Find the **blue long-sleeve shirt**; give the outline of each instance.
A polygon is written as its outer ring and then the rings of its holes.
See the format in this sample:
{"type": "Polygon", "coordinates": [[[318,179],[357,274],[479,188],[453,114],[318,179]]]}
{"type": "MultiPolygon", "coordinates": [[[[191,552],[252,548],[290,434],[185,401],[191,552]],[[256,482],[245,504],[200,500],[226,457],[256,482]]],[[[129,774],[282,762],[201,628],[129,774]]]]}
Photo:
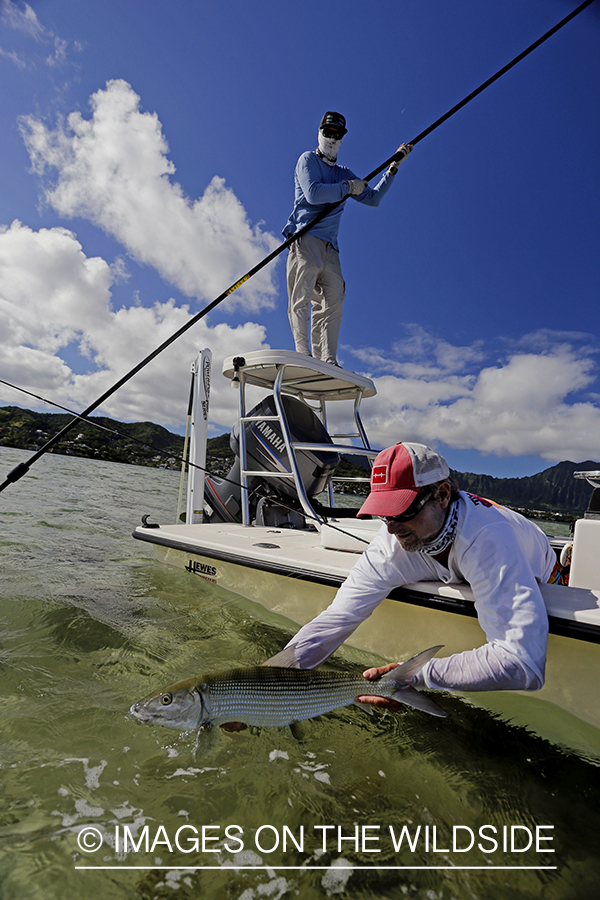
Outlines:
{"type": "MultiPolygon", "coordinates": [[[[339,201],[348,194],[348,181],[360,178],[347,167],[336,165],[330,166],[321,160],[315,151],[307,151],[300,156],[295,171],[295,194],[293,210],[283,231],[283,235],[287,238],[298,231],[319,213],[325,205],[339,201]]],[[[310,230],[311,234],[331,243],[335,249],[339,250],[337,241],[341,217],[345,204],[341,204],[325,217],[310,230]]],[[[360,195],[352,195],[353,199],[370,206],[377,207],[395,179],[387,170],[375,188],[366,187],[360,195]]]]}

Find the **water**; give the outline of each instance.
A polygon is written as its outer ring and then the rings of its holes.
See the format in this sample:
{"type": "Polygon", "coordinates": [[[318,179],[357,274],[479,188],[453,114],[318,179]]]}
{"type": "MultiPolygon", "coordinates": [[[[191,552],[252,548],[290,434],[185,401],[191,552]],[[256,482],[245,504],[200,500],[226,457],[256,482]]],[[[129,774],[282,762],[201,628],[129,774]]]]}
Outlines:
{"type": "MultiPolygon", "coordinates": [[[[227,734],[220,729],[194,736],[138,724],[127,711],[132,702],[164,684],[194,673],[261,661],[276,652],[290,636],[291,626],[234,595],[153,562],[150,549],[129,536],[145,511],[162,521],[173,520],[179,481],[177,473],[46,455],[26,477],[0,495],[0,673],[3,701],[0,722],[0,896],[2,900],[216,898],[243,900],[339,897],[348,900],[407,897],[428,900],[543,898],[596,898],[599,877],[600,789],[598,758],[568,751],[450,696],[444,701],[453,718],[441,721],[409,710],[403,715],[369,716],[355,707],[310,722],[303,741],[295,740],[286,728],[227,734]],[[539,825],[539,847],[520,852],[539,825]],[[397,853],[390,828],[396,839],[407,829],[397,853]],[[474,848],[461,853],[473,832],[474,848]],[[517,848],[510,850],[511,829],[517,848]]],[[[0,447],[1,477],[28,454],[0,447]]]]}

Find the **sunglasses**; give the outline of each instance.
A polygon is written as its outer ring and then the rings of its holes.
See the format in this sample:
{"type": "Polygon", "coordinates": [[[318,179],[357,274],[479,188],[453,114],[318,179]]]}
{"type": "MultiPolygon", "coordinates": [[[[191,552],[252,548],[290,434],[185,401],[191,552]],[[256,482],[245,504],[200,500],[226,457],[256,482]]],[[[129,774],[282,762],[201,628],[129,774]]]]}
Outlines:
{"type": "Polygon", "coordinates": [[[321,129],[323,135],[327,138],[338,139],[342,139],[343,135],[338,129],[326,127],[321,129]]]}
{"type": "Polygon", "coordinates": [[[405,523],[415,518],[424,506],[433,496],[434,492],[430,490],[425,492],[422,496],[418,495],[408,509],[404,513],[394,516],[381,516],[380,518],[387,524],[394,522],[397,523],[405,523]]]}

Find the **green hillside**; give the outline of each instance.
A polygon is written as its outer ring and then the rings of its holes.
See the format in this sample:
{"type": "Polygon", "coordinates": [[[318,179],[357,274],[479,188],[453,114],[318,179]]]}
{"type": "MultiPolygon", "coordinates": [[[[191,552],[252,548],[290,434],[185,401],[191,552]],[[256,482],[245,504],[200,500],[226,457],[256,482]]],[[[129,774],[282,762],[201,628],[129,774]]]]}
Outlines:
{"type": "MultiPolygon", "coordinates": [[[[126,463],[153,466],[177,466],[176,458],[182,453],[184,438],[150,422],[134,423],[121,423],[106,417],[90,417],[95,425],[82,420],[52,449],[55,453],[126,463]]],[[[40,413],[9,406],[0,408],[0,445],[35,451],[41,447],[74,418],[70,414],[40,413]]]]}
{"type": "Polygon", "coordinates": [[[460,488],[467,491],[517,509],[564,513],[570,515],[581,515],[587,508],[592,490],[586,479],[574,479],[573,472],[600,469],[600,463],[588,460],[579,463],[563,461],[535,475],[518,478],[495,478],[491,476],[466,473],[452,472],[460,488]]]}
{"type": "MultiPolygon", "coordinates": [[[[178,468],[185,438],[151,422],[123,423],[105,417],[90,417],[95,426],[86,421],[79,422],[51,452],[146,466],[178,468]]],[[[563,461],[535,475],[518,478],[496,478],[492,476],[453,472],[460,488],[514,508],[531,511],[562,513],[571,516],[584,513],[592,490],[586,481],[573,478],[573,471],[600,469],[600,463],[587,460],[579,463],[563,461]]],[[[72,419],[72,415],[59,413],[39,413],[11,406],[0,407],[0,445],[34,451],[40,448],[72,419]]],[[[218,476],[226,474],[234,458],[229,445],[229,434],[209,439],[207,451],[207,468],[218,476]]],[[[335,474],[349,476],[366,474],[364,470],[348,460],[342,460],[335,474]]],[[[356,485],[353,490],[366,493],[368,486],[356,485]]]]}
{"type": "Polygon", "coordinates": [[[518,478],[498,478],[470,473],[453,473],[461,489],[492,499],[502,504],[543,511],[560,511],[570,513],[583,513],[587,507],[592,489],[585,479],[574,479],[573,472],[600,469],[600,463],[589,460],[581,462],[563,461],[535,475],[518,478]]]}

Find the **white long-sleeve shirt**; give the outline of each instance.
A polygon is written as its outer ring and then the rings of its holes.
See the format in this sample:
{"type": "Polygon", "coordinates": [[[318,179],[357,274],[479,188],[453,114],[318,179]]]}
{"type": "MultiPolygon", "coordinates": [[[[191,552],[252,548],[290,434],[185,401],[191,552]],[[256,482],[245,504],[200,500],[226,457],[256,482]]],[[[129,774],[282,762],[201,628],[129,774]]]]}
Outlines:
{"type": "Polygon", "coordinates": [[[345,641],[395,587],[422,581],[438,580],[447,583],[467,582],[472,588],[479,623],[487,638],[487,643],[475,649],[429,661],[417,677],[416,686],[454,690],[540,689],[544,682],[549,619],[538,583],[547,581],[557,559],[544,533],[532,522],[505,508],[460,491],[457,533],[450,550],[447,568],[430,556],[404,550],[384,525],[354,566],[329,607],[300,630],[288,645],[296,644],[295,654],[301,668],[316,667],[345,641]]]}

